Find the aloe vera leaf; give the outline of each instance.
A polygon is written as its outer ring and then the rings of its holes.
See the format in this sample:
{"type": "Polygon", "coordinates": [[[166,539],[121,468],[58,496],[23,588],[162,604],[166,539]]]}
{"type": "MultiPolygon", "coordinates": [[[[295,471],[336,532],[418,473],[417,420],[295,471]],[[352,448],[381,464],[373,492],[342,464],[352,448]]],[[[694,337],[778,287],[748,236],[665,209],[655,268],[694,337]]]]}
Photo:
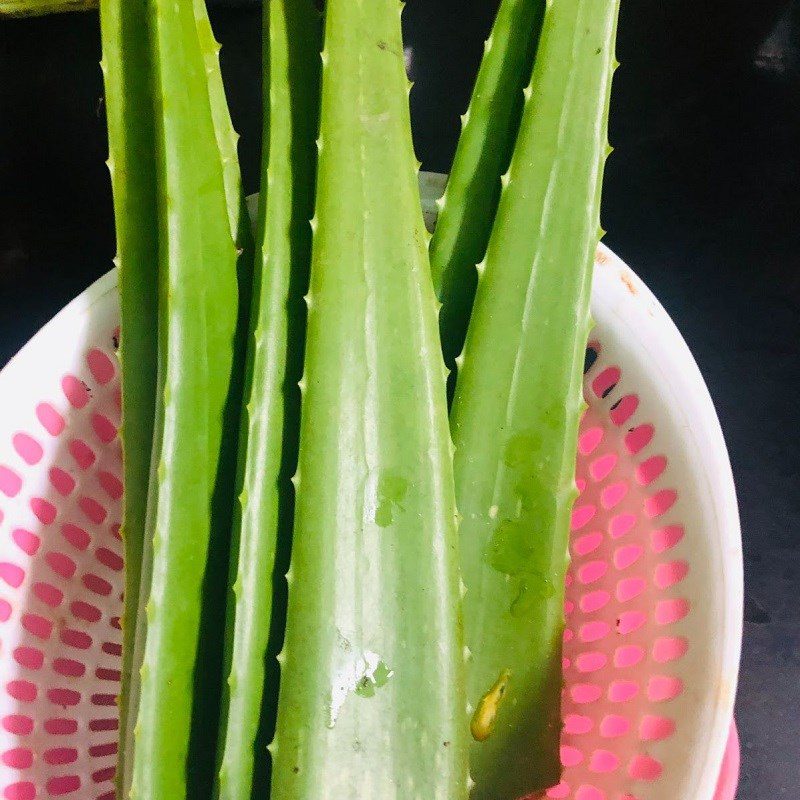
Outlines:
{"type": "Polygon", "coordinates": [[[457,500],[464,518],[460,532],[461,570],[466,589],[464,600],[465,639],[470,652],[467,682],[474,742],[469,753],[475,800],[510,800],[558,782],[563,591],[571,508],[577,493],[574,478],[577,431],[582,407],[582,364],[590,324],[589,307],[593,258],[599,235],[599,214],[603,166],[607,153],[607,118],[619,0],[560,0],[548,4],[532,79],[510,168],[503,180],[503,190],[475,298],[451,414],[457,500]]]}
{"type": "MultiPolygon", "coordinates": [[[[190,754],[192,783],[206,791],[206,787],[215,783],[220,720],[227,670],[225,661],[229,611],[228,606],[233,539],[232,530],[237,501],[238,451],[250,311],[252,292],[254,249],[252,224],[243,192],[237,151],[239,139],[231,121],[220,65],[220,46],[213,35],[205,0],[194,0],[193,5],[198,37],[205,65],[205,73],[212,120],[220,158],[231,234],[237,245],[238,316],[234,344],[234,363],[228,395],[218,473],[223,479],[218,481],[212,503],[212,531],[205,579],[202,591],[203,599],[198,659],[204,667],[195,673],[194,694],[201,701],[194,705],[190,754]]],[[[190,783],[189,796],[194,796],[190,783]]]]}
{"type": "Polygon", "coordinates": [[[219,62],[220,46],[213,33],[209,19],[205,0],[192,0],[198,36],[205,64],[209,97],[216,138],[223,164],[223,176],[232,236],[237,237],[239,230],[240,213],[242,206],[241,180],[237,155],[238,135],[234,129],[228,108],[219,62]]]}
{"type": "MultiPolygon", "coordinates": [[[[238,549],[232,605],[234,610],[227,641],[229,676],[222,717],[221,758],[217,792],[219,800],[243,800],[269,792],[267,771],[259,768],[254,779],[254,759],[265,761],[267,754],[256,751],[260,721],[267,663],[267,700],[272,706],[277,695],[277,645],[267,649],[271,631],[279,627],[272,621],[276,549],[286,550],[291,537],[293,492],[290,479],[296,467],[300,396],[297,385],[302,373],[304,295],[308,284],[315,175],[321,33],[320,16],[311,0],[274,0],[264,4],[264,97],[265,119],[262,158],[262,189],[257,227],[258,253],[245,395],[248,401],[239,450],[245,458],[234,537],[238,549]]],[[[278,582],[282,589],[284,564],[278,582]]]]}
{"type": "Polygon", "coordinates": [[[205,62],[209,97],[217,142],[223,165],[223,175],[232,235],[243,250],[247,251],[252,242],[251,226],[242,190],[238,153],[239,134],[234,129],[228,105],[219,61],[220,45],[214,35],[209,18],[205,0],[193,0],[198,35],[205,62]]]}
{"type": "MultiPolygon", "coordinates": [[[[141,236],[149,236],[151,247],[144,276],[139,269],[138,283],[126,292],[126,258],[121,266],[122,324],[127,351],[149,344],[156,350],[157,249],[152,81],[146,3],[118,5],[104,0],[100,13],[105,57],[110,142],[112,151],[126,147],[126,138],[138,137],[139,147],[129,153],[124,174],[131,174],[134,189],[149,179],[150,198],[140,198],[139,207],[120,206],[123,226],[131,227],[141,236]],[[146,127],[147,136],[140,134],[136,126],[146,127]]],[[[134,420],[131,437],[126,437],[126,504],[132,504],[138,516],[126,513],[126,593],[122,680],[120,696],[120,741],[117,770],[118,783],[130,786],[132,762],[126,755],[132,751],[136,714],[128,715],[128,707],[137,708],[139,699],[139,675],[146,633],[145,612],[152,571],[152,550],[150,538],[143,535],[145,527],[152,535],[156,497],[151,498],[148,521],[144,522],[149,470],[152,484],[156,482],[163,418],[163,375],[156,388],[154,377],[144,391],[140,381],[155,371],[144,357],[132,357],[126,375],[123,403],[134,420]],[[148,438],[153,436],[153,397],[158,404],[152,463],[148,438]],[[150,408],[149,428],[136,416],[149,398],[150,408]],[[138,598],[140,582],[144,589],[138,598]]],[[[205,62],[208,91],[217,142],[222,160],[230,225],[239,245],[239,277],[240,311],[237,337],[243,350],[252,267],[252,237],[243,197],[236,150],[238,138],[231,123],[218,62],[219,45],[214,40],[204,3],[200,0],[193,5],[197,30],[205,62]]],[[[204,594],[207,619],[203,639],[212,655],[224,628],[224,588],[228,555],[226,537],[215,536],[217,568],[210,570],[204,594]]],[[[206,668],[195,691],[208,696],[204,707],[215,720],[213,694],[219,695],[220,671],[206,668]]],[[[224,487],[215,501],[217,526],[227,526],[232,498],[232,481],[228,490],[224,487]]],[[[229,448],[220,471],[234,470],[235,448],[229,448]]],[[[126,186],[114,182],[115,203],[125,202],[126,186]]],[[[233,379],[229,407],[239,395],[237,381],[233,379]]],[[[199,728],[213,728],[215,723],[201,718],[199,728]]],[[[213,749],[214,737],[208,737],[212,743],[200,746],[213,749]]]]}
{"type": "Polygon", "coordinates": [[[399,6],[396,0],[327,0],[318,169],[301,426],[292,565],[288,575],[289,603],[273,758],[272,796],[278,798],[357,798],[453,800],[467,796],[467,774],[456,530],[444,378],[411,136],[399,6]]]}
{"type": "Polygon", "coordinates": [[[468,110],[462,117],[462,130],[445,193],[438,202],[439,214],[430,247],[431,268],[435,291],[442,305],[439,324],[445,362],[450,370],[449,387],[451,397],[455,382],[455,360],[462,350],[477,283],[475,267],[484,257],[500,193],[500,177],[508,168],[522,113],[523,91],[529,82],[546,0],[502,0],[490,36],[487,40],[468,110]]]}
{"type": "Polygon", "coordinates": [[[0,17],[18,17],[41,16],[56,13],[91,10],[98,7],[98,0],[0,0],[0,17]]]}
{"type": "MultiPolygon", "coordinates": [[[[122,621],[123,637],[123,661],[119,707],[120,729],[125,731],[142,556],[155,411],[157,363],[157,272],[158,256],[155,166],[152,157],[155,141],[145,4],[103,0],[100,18],[103,50],[102,69],[105,83],[107,124],[109,131],[109,168],[113,185],[121,311],[121,335],[119,355],[122,367],[123,389],[122,402],[125,494],[122,531],[125,561],[125,604],[122,621]]],[[[124,770],[124,750],[119,749],[118,775],[124,770]]]]}
{"type": "Polygon", "coordinates": [[[197,30],[206,68],[207,85],[215,134],[223,167],[223,177],[231,232],[239,250],[238,274],[240,315],[237,338],[240,345],[239,359],[246,348],[253,275],[254,247],[252,224],[243,190],[238,155],[239,135],[234,128],[225,91],[220,63],[220,44],[215,38],[208,14],[206,0],[193,0],[197,30]]]}
{"type": "MultiPolygon", "coordinates": [[[[163,427],[155,490],[155,528],[152,540],[152,579],[146,607],[146,639],[141,673],[130,798],[199,798],[211,791],[186,771],[193,728],[193,695],[195,676],[210,666],[196,663],[208,553],[211,547],[214,498],[224,480],[222,438],[231,389],[237,319],[237,250],[231,234],[222,165],[211,112],[205,65],[191,5],[152,0],[149,7],[155,105],[159,251],[159,347],[164,366],[163,427]]],[[[204,764],[191,764],[202,772],[204,764]]]]}

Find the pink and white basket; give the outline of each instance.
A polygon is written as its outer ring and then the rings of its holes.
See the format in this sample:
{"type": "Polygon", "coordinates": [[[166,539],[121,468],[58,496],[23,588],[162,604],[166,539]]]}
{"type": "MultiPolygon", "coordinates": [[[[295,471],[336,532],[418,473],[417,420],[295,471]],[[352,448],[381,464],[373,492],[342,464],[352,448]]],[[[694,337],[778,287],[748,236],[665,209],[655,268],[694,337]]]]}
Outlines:
{"type": "MultiPolygon", "coordinates": [[[[547,797],[591,800],[733,800],[739,749],[731,726],[742,631],[742,560],[737,508],[728,457],[714,409],[695,362],[669,317],[642,282],[607,248],[597,252],[592,308],[596,324],[590,349],[597,355],[586,374],[585,393],[589,407],[581,426],[577,473],[580,496],[574,511],[566,607],[563,780],[547,797]]],[[[120,377],[115,353],[119,315],[115,271],[96,282],[44,327],[0,374],[0,799],[68,798],[112,800],[116,751],[123,565],[119,528],[121,510],[120,377]]],[[[423,181],[428,208],[436,180],[423,181]]]]}

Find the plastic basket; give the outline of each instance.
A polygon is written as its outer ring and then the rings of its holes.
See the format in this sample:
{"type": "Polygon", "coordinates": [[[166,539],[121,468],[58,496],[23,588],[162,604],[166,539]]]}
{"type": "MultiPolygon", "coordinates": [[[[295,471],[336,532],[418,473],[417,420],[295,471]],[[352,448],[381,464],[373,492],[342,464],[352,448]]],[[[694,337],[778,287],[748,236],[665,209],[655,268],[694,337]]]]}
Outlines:
{"type": "MultiPolygon", "coordinates": [[[[731,727],[742,631],[742,560],[737,508],[728,457],[714,408],[695,362],[665,311],[635,274],[603,246],[597,252],[592,308],[596,323],[587,360],[585,394],[589,407],[581,425],[577,469],[580,496],[573,512],[564,658],[563,781],[546,796],[587,800],[732,800],[738,772],[738,745],[731,727]]],[[[100,279],[45,326],[0,374],[0,795],[5,800],[61,797],[112,800],[116,752],[123,563],[119,527],[121,510],[120,377],[115,353],[119,318],[115,271],[100,279]]],[[[428,212],[442,180],[425,175],[422,186],[428,212]]]]}

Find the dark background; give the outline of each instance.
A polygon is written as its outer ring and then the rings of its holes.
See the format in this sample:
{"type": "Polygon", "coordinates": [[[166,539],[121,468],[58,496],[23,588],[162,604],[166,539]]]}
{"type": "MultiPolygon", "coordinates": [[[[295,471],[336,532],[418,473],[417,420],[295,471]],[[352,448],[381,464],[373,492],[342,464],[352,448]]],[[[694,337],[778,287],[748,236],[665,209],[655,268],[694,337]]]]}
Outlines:
{"type": "MultiPolygon", "coordinates": [[[[744,652],[737,715],[744,749],[740,800],[800,798],[800,414],[800,0],[622,0],[618,53],[622,66],[615,79],[610,138],[616,149],[607,166],[603,220],[609,244],[642,276],[667,308],[694,352],[714,397],[730,449],[740,500],[745,552],[746,595],[744,652]]],[[[114,244],[110,188],[104,161],[106,154],[97,16],[89,14],[0,22],[0,366],[60,308],[110,267],[114,244]]],[[[410,0],[404,16],[407,43],[414,49],[412,108],[418,154],[426,169],[447,172],[485,37],[498,0],[410,0]]],[[[260,111],[260,11],[253,5],[213,9],[212,21],[223,46],[223,63],[235,125],[242,134],[242,163],[247,191],[257,190],[260,111]]]]}

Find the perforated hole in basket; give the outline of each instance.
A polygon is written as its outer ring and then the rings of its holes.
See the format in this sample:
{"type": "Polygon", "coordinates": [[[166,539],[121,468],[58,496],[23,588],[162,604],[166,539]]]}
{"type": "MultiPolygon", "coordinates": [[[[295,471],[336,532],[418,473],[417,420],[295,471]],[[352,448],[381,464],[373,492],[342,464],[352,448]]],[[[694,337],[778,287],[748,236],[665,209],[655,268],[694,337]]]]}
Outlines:
{"type": "MultiPolygon", "coordinates": [[[[79,373],[62,375],[59,393],[39,400],[26,423],[13,432],[13,458],[0,466],[0,793],[5,800],[66,797],[111,800],[117,748],[117,694],[121,653],[119,621],[123,575],[119,527],[121,510],[120,385],[114,349],[118,332],[110,330],[103,345],[90,348],[79,373]]],[[[678,722],[670,714],[670,701],[684,690],[678,666],[689,645],[673,628],[690,611],[680,587],[689,565],[670,553],[685,533],[671,511],[678,495],[669,480],[669,460],[651,446],[654,432],[632,391],[623,391],[624,378],[618,365],[604,363],[602,348],[595,342],[589,352],[585,394],[589,406],[581,425],[577,469],[580,494],[573,513],[566,609],[562,747],[563,781],[546,796],[579,800],[642,800],[664,771],[681,765],[661,762],[651,752],[652,744],[673,736],[678,722]]]]}

